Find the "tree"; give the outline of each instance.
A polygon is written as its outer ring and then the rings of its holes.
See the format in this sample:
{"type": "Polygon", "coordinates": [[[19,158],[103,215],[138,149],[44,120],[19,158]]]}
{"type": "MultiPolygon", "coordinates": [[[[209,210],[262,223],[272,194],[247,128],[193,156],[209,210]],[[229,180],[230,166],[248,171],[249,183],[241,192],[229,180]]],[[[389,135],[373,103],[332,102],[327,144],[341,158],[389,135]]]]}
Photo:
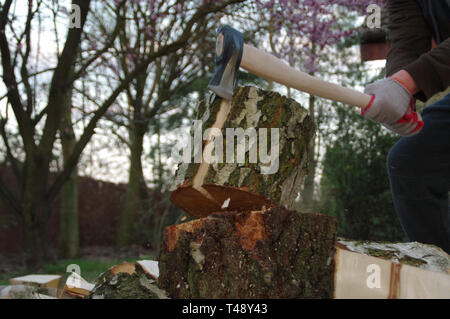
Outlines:
{"type": "MultiPolygon", "coordinates": [[[[76,165],[66,182],[61,186],[60,221],[60,245],[59,249],[61,258],[73,258],[78,257],[80,248],[78,213],[78,170],[76,165]]],[[[74,149],[76,142],[76,138],[72,120],[72,90],[69,90],[64,102],[61,106],[62,110],[61,121],[59,131],[63,163],[65,165],[73,154],[74,149]]],[[[73,74],[73,68],[69,74],[73,74]]]]}
{"type": "MultiPolygon", "coordinates": [[[[215,43],[215,29],[218,24],[218,17],[213,14],[198,21],[194,32],[182,40],[184,45],[176,51],[158,58],[130,83],[113,108],[106,113],[105,119],[109,121],[106,125],[111,133],[115,135],[122,144],[126,146],[129,157],[128,182],[120,220],[117,241],[120,246],[130,245],[136,232],[134,228],[138,216],[154,211],[150,205],[149,191],[144,177],[142,160],[144,153],[144,139],[152,129],[157,136],[161,136],[161,131],[169,128],[180,121],[193,106],[183,102],[192,91],[194,82],[205,76],[209,69],[208,64],[213,64],[212,55],[215,43]],[[201,46],[198,39],[202,39],[201,46]],[[205,54],[210,57],[205,59],[205,54]],[[167,111],[171,114],[166,116],[167,111]]],[[[119,32],[118,40],[114,47],[114,60],[104,61],[103,69],[99,69],[97,73],[102,74],[105,68],[116,77],[123,77],[161,46],[177,39],[181,30],[199,6],[205,5],[206,1],[187,1],[183,2],[165,1],[133,1],[126,4],[124,8],[126,19],[119,32]]],[[[158,141],[154,148],[158,148],[158,162],[154,162],[156,176],[153,180],[158,191],[162,190],[163,171],[161,157],[161,145],[158,141]]],[[[224,5],[219,11],[226,11],[224,5]]]]}
{"type": "MultiPolygon", "coordinates": [[[[143,171],[143,155],[152,161],[153,176],[150,182],[155,188],[155,192],[164,192],[165,165],[163,161],[164,153],[169,153],[162,144],[160,137],[186,120],[196,103],[191,97],[199,98],[207,88],[207,84],[214,65],[215,30],[220,23],[220,18],[229,12],[243,8],[238,6],[223,7],[217,14],[206,17],[196,25],[195,32],[185,39],[185,45],[177,51],[157,59],[141,74],[132,81],[122,97],[118,99],[113,109],[109,110],[104,118],[111,123],[106,124],[111,133],[115,135],[126,148],[129,156],[128,182],[120,220],[117,242],[121,246],[129,245],[142,232],[136,229],[139,224],[135,221],[145,219],[151,224],[149,229],[154,230],[155,235],[150,231],[146,231],[147,238],[157,237],[159,225],[157,216],[150,216],[156,214],[155,203],[150,197],[143,171]],[[147,153],[144,147],[144,140],[150,133],[157,138],[147,153]]],[[[161,1],[134,1],[127,4],[125,8],[127,18],[121,29],[114,49],[116,53],[114,61],[106,61],[105,65],[117,76],[123,76],[163,44],[171,41],[178,37],[179,29],[184,25],[195,8],[203,2],[198,0],[181,2],[161,1]],[[168,27],[159,27],[164,24],[168,27]]]]}
{"type": "MultiPolygon", "coordinates": [[[[43,2],[38,0],[35,8],[33,1],[29,1],[25,27],[20,35],[14,23],[16,18],[13,14],[9,16],[12,1],[6,1],[1,8],[0,17],[0,49],[2,60],[3,81],[7,89],[7,98],[15,117],[22,141],[23,151],[25,158],[21,164],[10,151],[8,155],[20,187],[20,201],[4,184],[0,185],[0,194],[3,200],[19,217],[23,225],[26,250],[34,263],[38,264],[45,258],[49,257],[46,241],[47,237],[47,221],[49,216],[50,204],[63,182],[62,178],[57,179],[60,185],[47,190],[46,186],[48,181],[53,148],[63,112],[60,106],[66,103],[71,90],[72,81],[70,77],[72,66],[75,62],[87,14],[89,10],[90,1],[76,1],[72,3],[80,8],[79,28],[70,28],[67,33],[66,41],[53,72],[48,93],[47,105],[44,109],[37,111],[37,105],[33,98],[33,91],[30,84],[30,71],[28,67],[32,43],[31,38],[31,24],[33,19],[39,11],[43,2]],[[7,36],[7,31],[18,36],[12,37],[15,41],[15,54],[11,56],[11,48],[7,36]],[[38,131],[37,125],[45,117],[42,132],[38,131]],[[15,73],[16,69],[20,70],[21,82],[17,81],[15,73]]],[[[4,144],[9,145],[8,139],[4,139],[4,144]]],[[[71,171],[67,169],[66,174],[70,175],[71,171]]]]}
{"type": "MultiPolygon", "coordinates": [[[[271,52],[285,60],[292,66],[300,66],[309,74],[313,76],[324,76],[333,64],[341,67],[346,64],[341,61],[333,61],[329,57],[334,56],[336,45],[357,32],[357,27],[354,23],[356,17],[367,13],[366,9],[369,4],[383,4],[384,0],[335,1],[327,0],[317,1],[307,0],[303,1],[291,0],[276,1],[272,0],[256,0],[257,4],[265,18],[260,21],[267,21],[268,41],[271,52]]],[[[309,172],[305,179],[304,188],[301,195],[303,209],[308,210],[312,208],[315,189],[316,170],[320,143],[321,133],[317,124],[318,131],[317,137],[309,146],[309,172]]],[[[316,123],[321,115],[317,107],[321,100],[309,94],[307,101],[310,115],[316,123]]],[[[287,94],[291,94],[289,89],[287,94]]]]}
{"type": "MultiPolygon", "coordinates": [[[[0,8],[0,49],[2,64],[3,82],[7,91],[7,105],[12,109],[21,140],[21,153],[23,157],[20,161],[11,149],[8,139],[9,134],[2,134],[3,142],[6,146],[8,162],[12,165],[20,189],[17,194],[0,181],[0,198],[15,214],[23,226],[28,263],[38,265],[51,256],[47,242],[50,206],[66,181],[70,178],[84,149],[93,135],[98,122],[109,108],[136,77],[147,69],[149,65],[161,57],[175,52],[185,46],[188,40],[199,40],[194,36],[198,26],[208,14],[219,11],[230,4],[244,1],[236,0],[215,2],[205,1],[192,9],[179,26],[175,36],[159,47],[131,69],[129,73],[120,78],[109,91],[103,95],[100,101],[96,100],[96,108],[91,112],[87,124],[72,149],[72,153],[65,162],[63,168],[50,184],[49,176],[55,143],[64,112],[60,105],[66,104],[73,86],[94,68],[100,59],[104,59],[115,40],[123,20],[124,1],[116,1],[114,6],[105,2],[105,6],[115,14],[115,24],[110,33],[102,36],[98,44],[99,48],[81,54],[81,60],[76,59],[78,52],[87,48],[82,44],[87,44],[84,29],[91,1],[72,0],[72,4],[75,8],[76,16],[75,27],[68,26],[64,46],[57,58],[56,66],[47,71],[50,77],[47,93],[38,100],[33,98],[33,89],[29,82],[33,75],[29,67],[29,59],[32,46],[31,35],[32,30],[31,25],[38,12],[44,8],[45,1],[29,1],[25,27],[21,31],[19,26],[22,21],[10,11],[13,0],[6,0],[0,8]],[[20,73],[20,81],[16,77],[16,72],[20,73]],[[75,65],[73,76],[71,69],[75,65]]],[[[2,116],[2,121],[6,121],[6,116],[2,116]]],[[[39,69],[37,73],[45,71],[39,69]]]]}
{"type": "Polygon", "coordinates": [[[320,211],[337,217],[339,225],[338,234],[344,237],[361,240],[373,240],[392,241],[405,240],[404,235],[395,213],[391,197],[387,173],[386,160],[388,151],[399,137],[395,136],[378,124],[366,120],[357,113],[338,107],[338,124],[334,131],[335,136],[334,141],[327,146],[324,158],[321,182],[321,196],[320,211]]]}
{"type": "MultiPolygon", "coordinates": [[[[130,156],[129,175],[124,204],[122,210],[118,240],[120,246],[129,245],[132,240],[133,229],[137,216],[141,216],[150,210],[147,185],[144,176],[142,162],[144,137],[149,131],[152,122],[159,140],[161,133],[162,119],[163,114],[169,111],[175,112],[179,106],[173,104],[181,94],[190,93],[186,89],[207,70],[202,57],[205,52],[213,52],[212,41],[205,41],[208,33],[216,27],[209,20],[218,20],[213,16],[203,20],[198,26],[194,36],[205,38],[201,47],[195,42],[191,44],[189,39],[183,47],[176,52],[158,59],[143,73],[133,81],[126,90],[126,100],[123,106],[116,112],[108,114],[108,118],[126,128],[128,132],[128,138],[121,137],[128,147],[130,156]]],[[[127,54],[117,55],[118,74],[127,74],[130,68],[144,59],[155,50],[161,43],[166,43],[177,36],[171,32],[176,29],[178,24],[182,25],[186,18],[185,13],[196,1],[176,4],[164,1],[136,2],[127,7],[130,18],[121,30],[117,49],[127,54]],[[168,24],[168,28],[156,28],[162,16],[168,24]],[[174,6],[173,13],[168,10],[170,6],[174,6]],[[164,12],[170,12],[167,16],[164,12]]],[[[159,163],[155,163],[158,168],[156,182],[157,191],[162,191],[162,175],[161,150],[158,153],[159,163]]],[[[156,148],[161,146],[158,140],[156,148]]]]}

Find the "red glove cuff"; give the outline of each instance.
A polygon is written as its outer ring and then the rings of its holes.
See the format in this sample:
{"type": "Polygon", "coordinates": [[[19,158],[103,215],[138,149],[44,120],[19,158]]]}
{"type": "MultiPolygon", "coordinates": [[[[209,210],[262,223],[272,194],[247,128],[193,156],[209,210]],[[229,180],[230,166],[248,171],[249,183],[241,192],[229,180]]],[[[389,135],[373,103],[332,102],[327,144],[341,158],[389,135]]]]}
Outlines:
{"type": "Polygon", "coordinates": [[[397,121],[397,123],[407,123],[411,122],[417,125],[416,126],[415,129],[411,132],[413,133],[419,130],[424,126],[424,122],[418,120],[419,118],[417,112],[414,111],[415,107],[415,100],[412,98],[410,102],[410,109],[402,118],[397,121]]]}
{"type": "Polygon", "coordinates": [[[365,112],[371,107],[375,99],[375,95],[373,95],[372,94],[371,99],[366,107],[361,109],[361,115],[364,116],[365,112]]]}

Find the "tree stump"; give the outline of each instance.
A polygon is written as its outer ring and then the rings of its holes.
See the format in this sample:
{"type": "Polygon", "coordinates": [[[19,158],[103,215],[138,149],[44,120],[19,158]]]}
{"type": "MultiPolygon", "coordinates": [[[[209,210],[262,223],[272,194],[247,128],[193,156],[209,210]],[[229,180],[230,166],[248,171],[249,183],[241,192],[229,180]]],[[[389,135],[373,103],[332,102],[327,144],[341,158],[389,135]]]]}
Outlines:
{"type": "Polygon", "coordinates": [[[199,103],[196,122],[192,130],[194,150],[191,154],[190,163],[181,163],[178,168],[171,197],[173,203],[195,217],[204,217],[211,213],[223,210],[232,211],[258,210],[264,207],[282,206],[291,209],[298,195],[307,171],[308,146],[314,137],[314,125],[306,109],[302,108],[296,101],[274,92],[269,92],[253,87],[240,87],[235,94],[231,103],[213,95],[199,103]]]}
{"type": "Polygon", "coordinates": [[[158,286],[168,292],[170,298],[333,298],[333,264],[334,248],[337,225],[335,218],[318,214],[303,214],[281,208],[271,208],[259,211],[221,212],[212,214],[207,217],[180,224],[167,227],[159,258],[159,271],[158,286]]]}

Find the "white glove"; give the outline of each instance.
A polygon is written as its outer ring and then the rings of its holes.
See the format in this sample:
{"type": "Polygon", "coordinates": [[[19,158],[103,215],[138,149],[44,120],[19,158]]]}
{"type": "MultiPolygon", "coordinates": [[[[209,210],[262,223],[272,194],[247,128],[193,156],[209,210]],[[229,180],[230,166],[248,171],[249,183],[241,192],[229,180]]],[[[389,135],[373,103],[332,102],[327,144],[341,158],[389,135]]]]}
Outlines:
{"type": "Polygon", "coordinates": [[[365,93],[373,96],[372,102],[366,108],[362,109],[361,114],[372,121],[380,123],[391,131],[403,136],[411,136],[417,134],[423,126],[423,122],[421,117],[414,109],[414,99],[407,89],[397,81],[392,78],[387,78],[373,83],[369,85],[365,88],[365,93]]]}

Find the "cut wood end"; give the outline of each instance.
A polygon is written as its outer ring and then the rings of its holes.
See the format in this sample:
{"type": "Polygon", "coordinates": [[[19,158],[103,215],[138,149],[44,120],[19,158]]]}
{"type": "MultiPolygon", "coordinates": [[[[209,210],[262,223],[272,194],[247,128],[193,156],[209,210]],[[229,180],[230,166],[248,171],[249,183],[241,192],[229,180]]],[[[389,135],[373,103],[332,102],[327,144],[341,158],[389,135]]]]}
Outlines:
{"type": "Polygon", "coordinates": [[[172,252],[175,248],[176,244],[178,241],[180,231],[185,231],[190,233],[194,233],[195,229],[202,228],[204,225],[205,220],[203,219],[196,219],[198,220],[193,220],[185,223],[174,225],[169,226],[165,228],[166,236],[166,246],[169,252],[172,252]]]}
{"type": "Polygon", "coordinates": [[[213,203],[218,204],[219,204],[217,200],[215,199],[214,198],[206,189],[201,186],[196,186],[194,183],[191,187],[200,193],[207,199],[213,203]]]}
{"type": "MultiPolygon", "coordinates": [[[[206,218],[202,218],[179,224],[168,226],[165,230],[166,234],[165,243],[168,251],[172,252],[175,250],[181,231],[192,233],[198,229],[203,229],[207,220],[219,218],[231,218],[234,223],[237,235],[240,245],[245,249],[249,251],[253,250],[258,242],[265,239],[269,236],[266,230],[263,216],[267,210],[263,206],[263,210],[236,212],[238,211],[225,211],[212,213],[206,218]]],[[[201,242],[201,236],[196,241],[201,242]]]]}
{"type": "Polygon", "coordinates": [[[257,242],[264,239],[268,238],[268,234],[266,231],[263,217],[264,211],[255,211],[249,212],[241,213],[237,215],[235,224],[239,238],[240,243],[243,248],[250,251],[253,250],[257,242]]]}
{"type": "Polygon", "coordinates": [[[61,277],[60,275],[55,275],[35,274],[32,274],[24,276],[9,279],[10,285],[31,285],[48,288],[58,288],[60,283],[61,277]]]}
{"type": "Polygon", "coordinates": [[[149,260],[140,260],[135,263],[146,273],[146,274],[150,276],[154,279],[157,280],[159,276],[159,268],[158,263],[157,261],[149,260]]]}
{"type": "Polygon", "coordinates": [[[126,262],[122,262],[124,263],[114,266],[109,270],[112,275],[117,275],[115,274],[122,273],[133,274],[135,271],[135,265],[134,263],[126,262]]]}
{"type": "Polygon", "coordinates": [[[261,210],[262,206],[270,207],[275,206],[268,200],[260,195],[249,192],[246,188],[239,188],[223,186],[211,184],[205,184],[202,186],[215,200],[214,202],[204,197],[204,195],[192,187],[193,186],[189,184],[178,187],[171,195],[171,200],[173,204],[182,209],[192,216],[200,218],[205,217],[214,212],[218,212],[225,208],[229,211],[254,211],[261,210]],[[228,206],[222,208],[223,204],[228,200],[228,206]]]}
{"type": "Polygon", "coordinates": [[[69,295],[81,298],[83,298],[89,295],[94,288],[96,286],[93,284],[88,282],[78,274],[74,272],[67,278],[64,288],[64,293],[68,294],[69,295]]]}

